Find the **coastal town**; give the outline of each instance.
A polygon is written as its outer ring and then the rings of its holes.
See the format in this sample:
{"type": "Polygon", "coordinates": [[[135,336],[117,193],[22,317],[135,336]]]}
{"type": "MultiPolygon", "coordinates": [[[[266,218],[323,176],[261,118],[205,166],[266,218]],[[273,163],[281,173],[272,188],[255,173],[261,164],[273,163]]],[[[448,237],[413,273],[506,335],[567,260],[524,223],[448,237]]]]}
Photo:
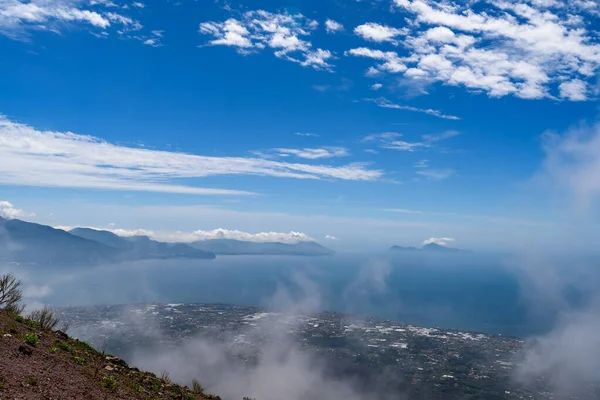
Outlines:
{"type": "MultiPolygon", "coordinates": [[[[525,385],[514,379],[515,370],[524,342],[517,338],[446,329],[420,327],[398,322],[333,313],[304,314],[268,311],[261,308],[227,305],[183,304],[149,304],[129,306],[74,307],[61,310],[62,319],[69,323],[72,334],[90,342],[97,348],[102,347],[126,360],[142,348],[175,347],[193,339],[209,340],[222,350],[230,362],[236,362],[251,366],[259,363],[263,354],[275,346],[302,351],[320,362],[328,375],[336,379],[347,378],[359,383],[366,392],[374,388],[397,394],[399,398],[420,399],[512,399],[554,399],[547,382],[539,381],[525,385]]],[[[598,388],[591,388],[587,398],[596,398],[598,388]]],[[[583,397],[568,396],[573,399],[583,397]]]]}

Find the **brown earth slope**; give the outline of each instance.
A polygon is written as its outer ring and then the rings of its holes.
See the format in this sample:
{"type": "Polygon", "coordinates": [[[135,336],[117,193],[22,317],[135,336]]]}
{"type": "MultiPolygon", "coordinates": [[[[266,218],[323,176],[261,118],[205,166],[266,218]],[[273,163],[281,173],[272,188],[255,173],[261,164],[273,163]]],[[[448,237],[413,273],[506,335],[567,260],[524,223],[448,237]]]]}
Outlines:
{"type": "Polygon", "coordinates": [[[153,374],[130,367],[121,359],[100,353],[85,343],[69,337],[60,331],[43,331],[32,321],[0,311],[0,399],[42,399],[47,400],[100,399],[104,400],[123,399],[160,399],[201,400],[208,399],[221,400],[218,396],[203,393],[199,386],[194,385],[194,390],[173,383],[166,379],[159,378],[153,374]]]}

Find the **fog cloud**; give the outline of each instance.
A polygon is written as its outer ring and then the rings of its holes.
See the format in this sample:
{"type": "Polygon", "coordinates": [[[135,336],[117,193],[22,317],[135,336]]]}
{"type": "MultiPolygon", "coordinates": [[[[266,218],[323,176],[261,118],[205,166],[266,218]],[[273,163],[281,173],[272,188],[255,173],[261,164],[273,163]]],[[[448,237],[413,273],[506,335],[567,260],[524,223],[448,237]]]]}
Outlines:
{"type": "MultiPolygon", "coordinates": [[[[321,299],[322,287],[303,274],[293,274],[291,286],[279,285],[275,295],[266,302],[279,311],[256,315],[242,331],[222,333],[226,337],[222,340],[200,336],[185,339],[176,346],[164,346],[136,351],[132,356],[132,363],[156,372],[168,371],[173,379],[189,384],[194,378],[199,378],[208,391],[216,393],[225,398],[238,399],[247,396],[262,400],[298,400],[310,398],[358,400],[365,399],[398,399],[398,393],[376,393],[364,388],[359,388],[353,380],[337,376],[330,370],[326,359],[301,346],[294,333],[299,324],[306,321],[309,315],[318,311],[322,306],[321,299]]],[[[377,267],[378,275],[372,281],[364,275],[362,279],[374,283],[376,288],[380,288],[384,283],[383,273],[377,267]]]]}
{"type": "MultiPolygon", "coordinates": [[[[542,377],[549,378],[555,395],[560,398],[567,397],[569,393],[576,393],[584,398],[591,398],[592,385],[600,383],[600,338],[598,334],[600,327],[600,280],[597,271],[597,255],[570,255],[561,259],[544,257],[544,252],[536,251],[522,256],[518,261],[524,299],[532,304],[542,318],[547,317],[552,309],[558,310],[555,326],[549,333],[529,340],[516,376],[521,383],[532,384],[542,377]]],[[[600,192],[600,129],[598,125],[590,128],[581,128],[572,129],[563,134],[549,133],[544,134],[544,149],[546,154],[541,175],[552,188],[568,194],[573,198],[572,209],[589,213],[600,192]]],[[[580,229],[580,238],[589,238],[580,229]]]]}

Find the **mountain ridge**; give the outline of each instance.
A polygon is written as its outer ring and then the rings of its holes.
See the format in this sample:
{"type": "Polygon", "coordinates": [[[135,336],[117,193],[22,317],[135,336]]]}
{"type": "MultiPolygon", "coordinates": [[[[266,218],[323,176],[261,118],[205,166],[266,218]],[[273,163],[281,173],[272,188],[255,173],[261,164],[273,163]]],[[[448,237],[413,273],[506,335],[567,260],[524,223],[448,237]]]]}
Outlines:
{"type": "Polygon", "coordinates": [[[390,247],[390,251],[399,252],[408,252],[431,253],[470,253],[470,250],[466,250],[444,246],[436,243],[429,243],[424,245],[420,248],[414,247],[406,247],[395,245],[390,247]]]}
{"type": "Polygon", "coordinates": [[[271,242],[256,242],[242,241],[234,239],[209,239],[190,243],[191,246],[206,251],[210,251],[218,255],[286,255],[309,256],[318,256],[333,255],[334,251],[325,247],[314,241],[293,243],[271,242]]]}
{"type": "Polygon", "coordinates": [[[277,255],[316,256],[333,255],[333,251],[315,242],[300,242],[293,244],[274,242],[258,243],[227,239],[216,239],[186,243],[167,243],[154,240],[147,236],[122,237],[106,230],[77,227],[68,231],[41,224],[14,219],[0,218],[0,261],[36,264],[95,264],[156,259],[190,259],[205,260],[214,259],[217,255],[277,255]]]}
{"type": "Polygon", "coordinates": [[[123,258],[127,260],[160,259],[181,258],[204,259],[215,259],[214,253],[201,250],[182,243],[165,243],[152,240],[146,236],[122,237],[108,231],[89,228],[75,228],[69,231],[73,235],[96,241],[96,242],[113,247],[119,250],[123,258]]]}

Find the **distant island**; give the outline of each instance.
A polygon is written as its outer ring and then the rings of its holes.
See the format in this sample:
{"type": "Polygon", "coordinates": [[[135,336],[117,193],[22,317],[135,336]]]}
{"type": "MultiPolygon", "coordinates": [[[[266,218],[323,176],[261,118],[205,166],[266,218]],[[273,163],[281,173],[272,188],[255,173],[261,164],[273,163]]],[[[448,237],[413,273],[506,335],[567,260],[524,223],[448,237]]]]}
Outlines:
{"type": "Polygon", "coordinates": [[[77,228],[67,231],[48,226],[15,219],[0,218],[0,261],[11,262],[43,264],[93,264],[154,259],[191,259],[206,260],[213,259],[218,255],[280,255],[313,256],[332,255],[333,251],[315,242],[301,242],[293,244],[281,243],[259,243],[225,239],[208,240],[191,243],[166,243],[153,240],[146,236],[121,237],[109,231],[86,228],[77,228]]]}
{"type": "Polygon", "coordinates": [[[470,250],[464,250],[445,246],[434,243],[428,243],[420,248],[414,247],[407,247],[399,246],[395,245],[390,248],[391,251],[398,252],[408,252],[431,253],[470,253],[470,250]]]}

